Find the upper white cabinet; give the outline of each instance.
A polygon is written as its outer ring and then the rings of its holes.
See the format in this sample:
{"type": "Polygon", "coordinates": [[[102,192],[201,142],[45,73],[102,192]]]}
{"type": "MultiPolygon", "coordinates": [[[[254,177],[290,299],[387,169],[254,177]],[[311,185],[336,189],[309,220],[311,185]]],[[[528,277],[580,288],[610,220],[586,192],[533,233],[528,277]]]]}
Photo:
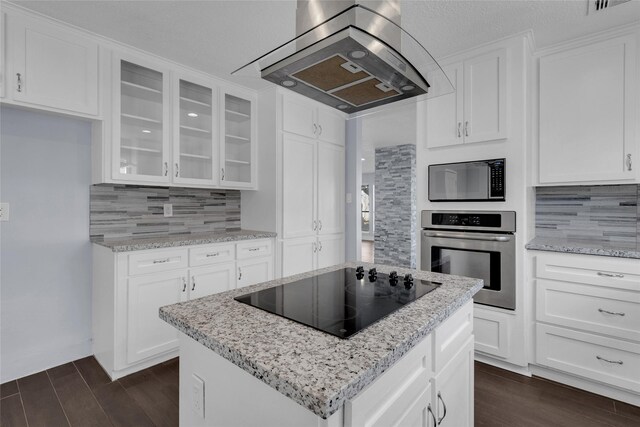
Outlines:
{"type": "Polygon", "coordinates": [[[217,167],[218,163],[217,136],[218,127],[217,104],[217,90],[208,82],[199,80],[195,83],[193,77],[186,77],[175,78],[173,90],[176,95],[173,105],[173,182],[186,185],[193,184],[208,185],[212,186],[218,183],[217,167]]]}
{"type": "Polygon", "coordinates": [[[221,97],[221,151],[221,181],[225,187],[249,188],[255,186],[256,136],[255,126],[256,106],[255,98],[252,94],[236,91],[223,90],[221,97]]]}
{"type": "Polygon", "coordinates": [[[638,142],[636,138],[638,89],[638,71],[636,62],[637,48],[636,35],[629,35],[543,56],[539,59],[539,184],[546,184],[630,180],[636,177],[634,162],[637,158],[638,142]]]}
{"type": "Polygon", "coordinates": [[[345,121],[343,117],[327,107],[323,107],[316,102],[308,100],[295,96],[284,96],[283,109],[283,118],[282,129],[286,132],[293,133],[311,138],[317,138],[335,144],[344,145],[345,141],[345,121]]]}
{"type": "Polygon", "coordinates": [[[171,116],[169,105],[169,97],[170,87],[168,71],[137,62],[131,62],[132,58],[116,56],[113,62],[113,165],[114,179],[167,183],[171,182],[170,167],[170,142],[169,127],[171,116]]]}
{"type": "Polygon", "coordinates": [[[427,147],[432,148],[495,140],[507,138],[507,49],[503,48],[442,67],[456,89],[453,93],[427,100],[427,147]]]}
{"type": "Polygon", "coordinates": [[[94,116],[98,114],[98,59],[99,47],[96,41],[59,26],[21,14],[6,15],[7,59],[7,77],[3,79],[3,88],[7,99],[20,104],[29,105],[94,116]]]}

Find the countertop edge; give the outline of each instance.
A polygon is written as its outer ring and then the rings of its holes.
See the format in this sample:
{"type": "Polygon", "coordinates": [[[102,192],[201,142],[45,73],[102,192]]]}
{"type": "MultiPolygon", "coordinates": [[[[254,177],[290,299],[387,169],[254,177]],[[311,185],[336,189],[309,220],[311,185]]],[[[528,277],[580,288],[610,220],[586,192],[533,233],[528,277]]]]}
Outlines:
{"type": "Polygon", "coordinates": [[[534,239],[525,245],[526,250],[534,250],[550,252],[577,254],[596,256],[603,256],[617,258],[640,259],[640,250],[626,249],[604,248],[591,247],[587,245],[582,246],[578,243],[549,242],[537,241],[534,239]]]}
{"type": "Polygon", "coordinates": [[[462,295],[458,297],[443,310],[435,315],[430,322],[425,324],[386,356],[378,360],[373,367],[366,371],[361,373],[359,377],[353,380],[336,394],[320,402],[317,397],[302,390],[295,385],[248,360],[245,356],[224,344],[203,335],[193,328],[168,315],[162,306],[159,312],[160,318],[191,338],[208,348],[269,386],[275,389],[322,418],[326,419],[336,412],[348,400],[354,397],[367,386],[374,381],[434,330],[453,313],[465,304],[472,300],[473,296],[483,287],[483,281],[479,281],[462,295]],[[285,392],[286,386],[304,395],[307,399],[300,399],[285,392]],[[282,388],[274,385],[279,383],[283,383],[282,388]],[[315,401],[316,405],[309,404],[308,401],[315,401]]]}

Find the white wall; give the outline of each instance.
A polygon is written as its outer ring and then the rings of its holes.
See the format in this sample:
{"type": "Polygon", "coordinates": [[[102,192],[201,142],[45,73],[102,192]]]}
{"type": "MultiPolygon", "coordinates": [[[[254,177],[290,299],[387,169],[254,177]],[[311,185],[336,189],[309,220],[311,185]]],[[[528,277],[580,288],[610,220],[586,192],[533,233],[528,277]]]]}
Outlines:
{"type": "Polygon", "coordinates": [[[91,253],[89,239],[89,189],[91,174],[90,123],[75,119],[3,107],[0,111],[0,201],[10,203],[10,222],[0,222],[0,383],[52,367],[91,354],[91,253]]]}

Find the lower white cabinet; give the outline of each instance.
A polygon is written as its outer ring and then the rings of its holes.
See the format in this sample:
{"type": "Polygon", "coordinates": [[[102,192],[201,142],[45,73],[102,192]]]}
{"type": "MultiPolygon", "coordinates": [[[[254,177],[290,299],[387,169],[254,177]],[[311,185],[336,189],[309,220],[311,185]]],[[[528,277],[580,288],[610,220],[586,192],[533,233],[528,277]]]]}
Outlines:
{"type": "Polygon", "coordinates": [[[550,253],[541,253],[535,256],[536,286],[536,334],[535,361],[538,365],[568,374],[577,381],[570,385],[587,387],[597,386],[599,391],[621,400],[640,402],[640,269],[639,260],[586,255],[550,253]]]}
{"type": "Polygon", "coordinates": [[[336,234],[334,235],[328,235],[314,236],[291,239],[284,239],[281,241],[282,257],[282,276],[284,277],[302,273],[321,268],[343,263],[345,259],[344,250],[344,234],[336,234]]]}
{"type": "Polygon", "coordinates": [[[126,253],[114,253],[110,249],[97,245],[93,245],[93,350],[96,358],[114,380],[178,355],[178,332],[159,318],[160,307],[262,282],[272,280],[274,275],[273,243],[271,239],[260,240],[138,251],[126,253]]]}

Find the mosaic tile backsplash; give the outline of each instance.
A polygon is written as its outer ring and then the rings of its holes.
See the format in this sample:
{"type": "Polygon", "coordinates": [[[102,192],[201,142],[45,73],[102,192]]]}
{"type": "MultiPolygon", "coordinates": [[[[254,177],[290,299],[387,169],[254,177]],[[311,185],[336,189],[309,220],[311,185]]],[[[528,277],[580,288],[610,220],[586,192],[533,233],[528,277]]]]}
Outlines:
{"type": "Polygon", "coordinates": [[[123,185],[101,185],[90,186],[90,235],[92,239],[104,239],[130,237],[148,237],[209,232],[240,230],[240,192],[236,190],[217,190],[171,187],[154,187],[123,185]],[[165,203],[173,204],[173,217],[164,217],[163,207],[165,203]]]}
{"type": "Polygon", "coordinates": [[[587,239],[595,242],[610,243],[637,243],[640,239],[640,185],[613,185],[611,186],[577,186],[555,187],[540,187],[536,189],[536,236],[564,239],[587,239]]]}

